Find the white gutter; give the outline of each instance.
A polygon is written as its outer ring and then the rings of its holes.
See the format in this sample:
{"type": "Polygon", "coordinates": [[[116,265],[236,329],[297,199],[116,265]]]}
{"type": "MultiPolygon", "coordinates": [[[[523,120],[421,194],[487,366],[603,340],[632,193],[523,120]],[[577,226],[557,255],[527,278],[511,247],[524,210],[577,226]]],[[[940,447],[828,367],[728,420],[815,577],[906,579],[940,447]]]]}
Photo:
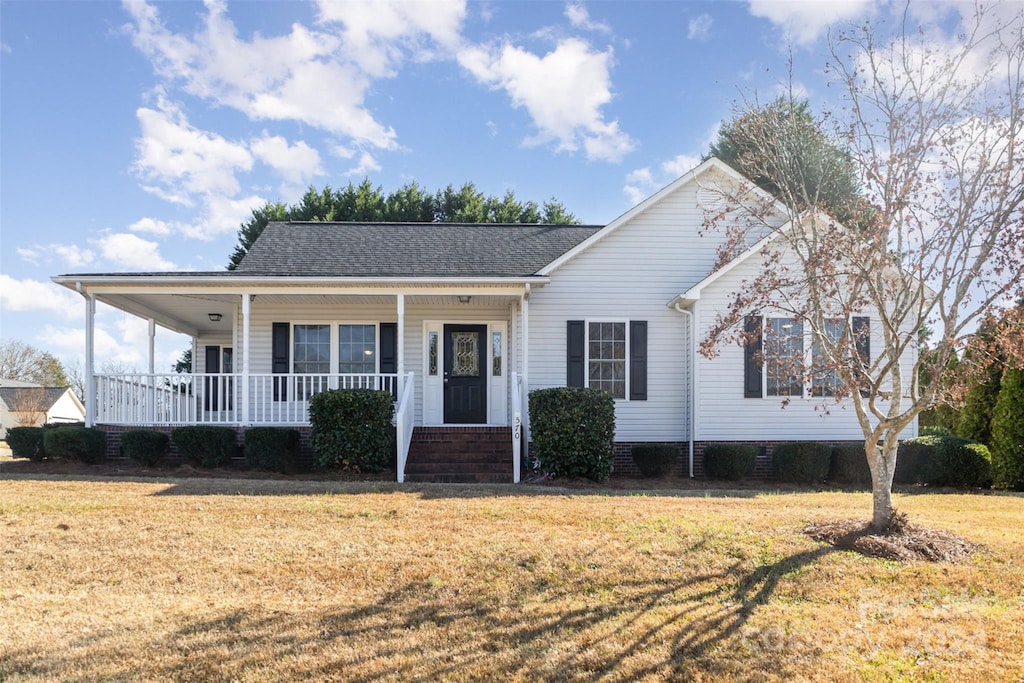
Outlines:
{"type": "Polygon", "coordinates": [[[424,277],[334,276],[240,275],[226,274],[231,272],[226,270],[224,275],[213,275],[206,273],[180,273],[172,275],[130,274],[75,274],[52,276],[51,280],[58,284],[74,289],[76,285],[118,284],[133,283],[165,284],[240,285],[348,285],[355,284],[403,286],[412,285],[499,285],[532,283],[542,286],[550,282],[550,278],[545,276],[505,277],[424,277]]]}
{"type": "Polygon", "coordinates": [[[687,317],[691,333],[690,346],[689,400],[688,451],[689,477],[694,479],[694,440],[695,418],[695,397],[696,393],[695,386],[696,354],[696,332],[693,312],[683,309],[677,300],[674,305],[675,310],[687,317]]]}

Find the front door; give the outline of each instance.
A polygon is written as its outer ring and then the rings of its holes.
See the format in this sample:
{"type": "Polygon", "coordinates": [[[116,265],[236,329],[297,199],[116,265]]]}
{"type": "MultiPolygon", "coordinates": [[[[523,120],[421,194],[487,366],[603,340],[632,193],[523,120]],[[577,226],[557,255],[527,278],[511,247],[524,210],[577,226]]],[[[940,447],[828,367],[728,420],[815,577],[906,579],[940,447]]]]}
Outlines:
{"type": "Polygon", "coordinates": [[[486,343],[487,325],[445,325],[444,327],[444,364],[443,368],[444,398],[444,422],[448,424],[485,424],[487,420],[487,379],[486,368],[487,348],[486,343]]]}

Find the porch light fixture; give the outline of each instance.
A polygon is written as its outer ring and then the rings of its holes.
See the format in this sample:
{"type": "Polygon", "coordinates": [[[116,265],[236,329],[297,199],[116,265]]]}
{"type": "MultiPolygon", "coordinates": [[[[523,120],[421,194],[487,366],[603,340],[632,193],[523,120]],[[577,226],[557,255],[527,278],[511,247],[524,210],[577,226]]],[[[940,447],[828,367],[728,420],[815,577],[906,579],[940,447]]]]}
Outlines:
{"type": "Polygon", "coordinates": [[[208,315],[210,322],[220,322],[223,316],[219,313],[209,313],[208,315]]]}
{"type": "Polygon", "coordinates": [[[466,304],[470,303],[472,297],[468,295],[461,295],[457,297],[460,304],[466,304]]]}

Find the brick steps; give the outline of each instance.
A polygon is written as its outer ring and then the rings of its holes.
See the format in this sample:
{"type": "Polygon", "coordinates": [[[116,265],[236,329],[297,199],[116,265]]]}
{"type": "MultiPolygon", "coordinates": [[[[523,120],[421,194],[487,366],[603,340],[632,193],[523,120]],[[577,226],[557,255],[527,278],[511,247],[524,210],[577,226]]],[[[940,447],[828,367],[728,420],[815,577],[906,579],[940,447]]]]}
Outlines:
{"type": "Polygon", "coordinates": [[[510,427],[416,427],[413,433],[406,468],[406,480],[412,482],[457,483],[511,483],[513,474],[510,427]]]}

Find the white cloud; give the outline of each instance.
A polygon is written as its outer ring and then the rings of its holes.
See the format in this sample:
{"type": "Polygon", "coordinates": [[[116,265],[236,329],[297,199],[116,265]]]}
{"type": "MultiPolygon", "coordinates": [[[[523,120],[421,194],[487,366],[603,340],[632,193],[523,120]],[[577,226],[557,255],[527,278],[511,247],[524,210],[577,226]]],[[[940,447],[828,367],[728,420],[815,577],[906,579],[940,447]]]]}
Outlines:
{"type": "Polygon", "coordinates": [[[91,250],[85,249],[73,244],[56,244],[40,245],[36,244],[29,248],[17,248],[16,253],[24,260],[34,266],[38,266],[42,263],[50,263],[56,260],[65,266],[75,268],[91,264],[94,260],[94,254],[91,250]]]}
{"type": "Polygon", "coordinates": [[[319,19],[322,24],[343,24],[342,49],[345,55],[363,71],[373,77],[393,76],[405,52],[409,52],[419,61],[436,58],[438,50],[449,55],[461,41],[460,34],[462,23],[466,15],[466,6],[464,0],[413,2],[406,0],[318,0],[319,19]]]}
{"type": "Polygon", "coordinates": [[[372,172],[376,172],[381,170],[381,166],[373,156],[367,152],[362,152],[359,157],[358,164],[354,167],[345,172],[345,176],[362,176],[367,175],[372,172]]]}
{"type": "Polygon", "coordinates": [[[283,136],[270,136],[265,130],[263,136],[250,142],[250,148],[255,157],[282,175],[287,182],[295,184],[307,184],[312,177],[323,173],[319,153],[304,142],[300,141],[291,146],[283,136]]]}
{"type": "Polygon", "coordinates": [[[565,15],[573,26],[579,28],[606,33],[610,33],[611,29],[608,25],[602,22],[596,22],[591,20],[588,11],[581,2],[571,2],[566,6],[565,15]]]}
{"type": "Polygon", "coordinates": [[[83,299],[69,290],[52,283],[28,279],[18,280],[4,274],[0,274],[0,309],[12,312],[42,312],[54,314],[66,319],[84,317],[83,299]]]}
{"type": "Polygon", "coordinates": [[[133,232],[140,232],[153,234],[163,236],[169,235],[179,230],[182,224],[169,222],[154,218],[144,217],[128,226],[128,229],[133,232]]]}
{"type": "Polygon", "coordinates": [[[542,57],[507,43],[500,48],[472,47],[464,49],[459,56],[459,63],[482,83],[507,92],[514,106],[526,109],[538,129],[538,133],[524,142],[528,144],[556,143],[558,151],[577,151],[582,145],[588,158],[611,161],[618,161],[635,147],[635,142],[619,128],[618,121],[606,121],[600,109],[612,100],[610,72],[612,61],[612,51],[594,52],[584,40],[569,38],[559,42],[555,49],[542,57]]]}
{"type": "Polygon", "coordinates": [[[705,13],[689,20],[688,27],[688,38],[691,40],[696,40],[700,42],[706,42],[710,37],[710,31],[713,23],[713,19],[709,14],[705,13]]]}
{"type": "Polygon", "coordinates": [[[698,155],[680,154],[659,164],[657,173],[653,172],[649,167],[645,167],[633,170],[626,176],[623,191],[629,201],[633,205],[637,204],[663,187],[694,168],[701,163],[701,159],[698,155]]]}
{"type": "Polygon", "coordinates": [[[809,45],[822,36],[831,25],[838,22],[854,20],[870,12],[875,4],[875,0],[832,0],[825,2],[810,0],[749,0],[749,11],[753,16],[765,18],[783,29],[791,40],[798,45],[809,45]]]}
{"type": "Polygon", "coordinates": [[[139,108],[136,113],[141,126],[141,137],[136,141],[137,155],[134,168],[146,180],[161,183],[143,187],[168,201],[193,207],[195,195],[223,194],[232,195],[241,189],[234,173],[250,170],[253,163],[252,156],[244,144],[229,141],[218,134],[199,130],[191,125],[176,105],[160,97],[160,109],[139,108]]]}
{"type": "Polygon", "coordinates": [[[93,241],[99,249],[102,257],[118,266],[131,271],[160,271],[173,270],[176,266],[171,262],[166,260],[159,255],[159,245],[155,242],[148,241],[129,233],[111,233],[93,241]]]}

